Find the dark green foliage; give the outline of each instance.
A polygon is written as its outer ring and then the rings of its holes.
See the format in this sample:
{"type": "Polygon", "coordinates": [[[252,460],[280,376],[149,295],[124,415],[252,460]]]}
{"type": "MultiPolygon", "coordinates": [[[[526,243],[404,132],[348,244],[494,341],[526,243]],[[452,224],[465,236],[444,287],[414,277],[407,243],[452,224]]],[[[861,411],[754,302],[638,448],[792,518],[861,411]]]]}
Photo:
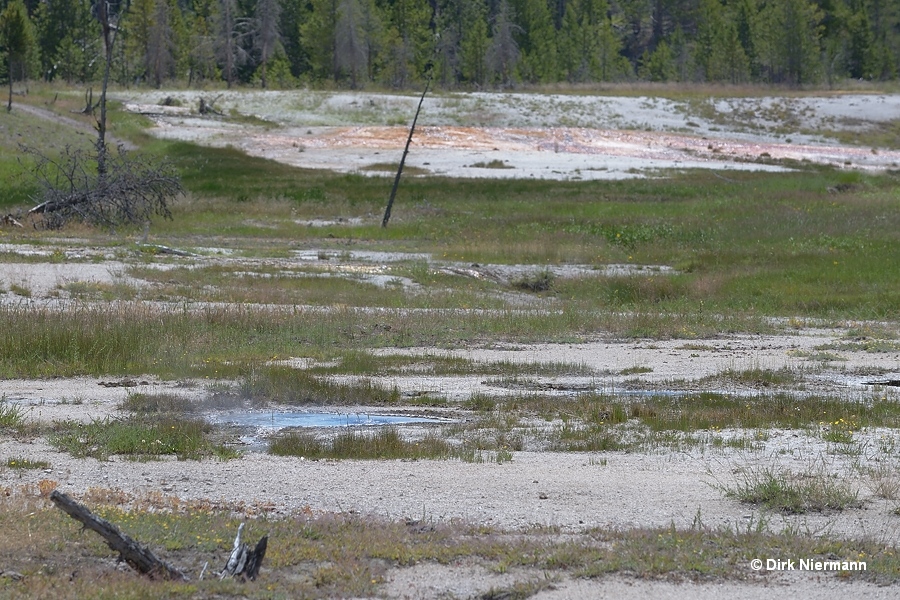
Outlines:
{"type": "MultiPolygon", "coordinates": [[[[568,2],[459,0],[381,2],[374,0],[314,0],[308,3],[224,2],[206,0],[186,5],[173,2],[135,2],[120,22],[126,43],[116,56],[112,75],[123,84],[149,78],[155,85],[188,72],[189,82],[221,78],[231,84],[294,86],[310,81],[357,88],[373,83],[401,88],[419,88],[433,63],[436,85],[449,88],[492,86],[510,87],[522,83],[623,81],[635,77],[652,81],[770,82],[800,86],[825,80],[831,85],[843,78],[894,79],[900,67],[900,13],[895,2],[844,0],[826,3],[801,0],[774,2],[706,0],[653,2],[578,0],[568,2]]],[[[33,15],[44,77],[84,83],[97,79],[101,47],[88,0],[63,0],[40,4],[33,15]]]]}

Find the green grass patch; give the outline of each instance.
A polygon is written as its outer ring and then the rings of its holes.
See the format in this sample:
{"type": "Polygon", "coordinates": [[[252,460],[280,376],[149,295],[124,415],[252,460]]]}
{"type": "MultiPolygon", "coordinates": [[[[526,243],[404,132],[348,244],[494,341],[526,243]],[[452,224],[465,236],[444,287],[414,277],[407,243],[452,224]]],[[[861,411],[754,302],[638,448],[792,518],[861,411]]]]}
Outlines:
{"type": "Polygon", "coordinates": [[[292,306],[268,307],[189,305],[150,306],[131,303],[103,305],[78,304],[65,311],[16,305],[0,306],[0,377],[31,377],[85,375],[135,375],[154,374],[164,377],[198,376],[216,379],[244,376],[250,366],[278,357],[329,354],[341,349],[420,346],[463,347],[480,343],[575,342],[594,338],[599,330],[622,336],[647,336],[696,337],[726,330],[771,331],[771,325],[756,319],[705,317],[697,313],[676,315],[640,313],[620,314],[581,310],[548,313],[540,310],[507,310],[465,313],[454,310],[417,311],[404,309],[377,311],[339,307],[323,310],[292,306]]]}
{"type": "Polygon", "coordinates": [[[348,350],[336,353],[329,353],[322,357],[326,364],[313,364],[306,369],[309,373],[320,374],[369,375],[385,376],[390,375],[424,375],[437,376],[460,375],[522,376],[588,376],[600,374],[597,370],[587,365],[553,361],[538,362],[490,361],[476,361],[465,357],[435,354],[415,355],[391,354],[375,354],[368,352],[353,350],[348,350]]]}
{"type": "Polygon", "coordinates": [[[20,428],[24,425],[25,419],[25,414],[23,409],[19,406],[8,402],[5,396],[0,397],[0,430],[9,429],[15,430],[20,428]]]}
{"type": "Polygon", "coordinates": [[[234,451],[212,440],[213,428],[204,421],[196,419],[141,417],[97,420],[87,423],[68,421],[57,424],[48,439],[52,445],[79,458],[88,457],[106,460],[113,455],[121,455],[133,460],[152,460],[173,455],[180,460],[214,457],[222,459],[234,458],[239,455],[234,451]]]}
{"type": "Polygon", "coordinates": [[[546,269],[537,273],[524,275],[512,282],[512,287],[519,290],[531,292],[544,292],[552,290],[555,277],[550,270],[546,269]]]}
{"type": "Polygon", "coordinates": [[[50,463],[42,460],[37,460],[37,461],[22,457],[11,457],[5,460],[5,467],[16,470],[41,470],[50,468],[50,463]]]}
{"type": "Polygon", "coordinates": [[[894,429],[900,427],[900,401],[884,399],[856,401],[840,397],[794,395],[785,393],[763,394],[749,397],[722,393],[704,392],[698,393],[648,395],[635,397],[586,393],[568,397],[532,395],[497,398],[475,395],[463,406],[475,413],[475,418],[463,423],[445,426],[445,434],[483,443],[502,438],[509,447],[522,450],[523,445],[558,451],[616,451],[649,452],[664,449],[720,448],[759,449],[768,438],[767,431],[773,428],[804,431],[834,443],[848,444],[854,441],[855,432],[868,428],[884,427],[894,429]],[[536,426],[534,422],[545,422],[544,426],[536,426]]]}
{"type": "MultiPolygon", "coordinates": [[[[374,163],[360,167],[360,170],[365,171],[392,173],[396,173],[399,165],[397,163],[384,162],[380,163],[374,163]]],[[[426,169],[408,165],[404,165],[403,173],[407,175],[424,175],[430,172],[426,169]]]]}
{"type": "Polygon", "coordinates": [[[326,440],[320,440],[313,433],[293,432],[277,436],[270,441],[268,453],[281,456],[300,456],[310,459],[383,459],[387,460],[448,459],[455,455],[452,446],[442,439],[434,435],[428,435],[421,439],[412,441],[404,440],[396,428],[387,427],[369,431],[348,430],[326,440]]]}
{"type": "Polygon", "coordinates": [[[374,406],[398,404],[400,400],[400,392],[396,389],[386,389],[367,380],[350,383],[337,382],[296,368],[275,366],[254,368],[239,384],[236,394],[257,403],[273,403],[295,405],[370,405],[374,406]]]}
{"type": "Polygon", "coordinates": [[[748,468],[735,484],[725,488],[727,495],[745,503],[759,505],[782,512],[796,514],[834,510],[838,511],[847,508],[861,506],[858,489],[854,489],[850,483],[836,475],[830,475],[821,470],[798,474],[782,469],[772,467],[748,468]]]}
{"type": "Polygon", "coordinates": [[[512,169],[516,167],[508,164],[505,160],[497,159],[493,159],[489,161],[481,161],[473,163],[469,166],[473,168],[498,169],[512,169]]]}
{"type": "Polygon", "coordinates": [[[144,415],[173,415],[194,412],[196,406],[189,400],[172,393],[139,393],[129,393],[119,407],[122,410],[144,415]]]}
{"type": "Polygon", "coordinates": [[[709,386],[717,384],[724,385],[742,386],[756,389],[763,388],[779,389],[797,385],[803,382],[803,373],[795,369],[787,367],[776,369],[768,369],[756,367],[742,370],[730,368],[716,375],[702,379],[700,385],[709,386]]]}

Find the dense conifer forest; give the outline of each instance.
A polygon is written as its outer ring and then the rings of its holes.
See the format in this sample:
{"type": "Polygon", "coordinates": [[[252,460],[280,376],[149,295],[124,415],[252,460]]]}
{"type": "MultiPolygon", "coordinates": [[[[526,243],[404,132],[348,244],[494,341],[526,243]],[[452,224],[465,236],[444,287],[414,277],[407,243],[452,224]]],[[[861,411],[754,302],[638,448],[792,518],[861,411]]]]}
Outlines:
{"type": "MultiPolygon", "coordinates": [[[[795,86],[828,85],[851,78],[874,81],[896,79],[900,68],[900,1],[886,0],[109,0],[107,7],[113,35],[110,80],[123,85],[201,85],[211,82],[282,89],[305,85],[351,88],[417,88],[430,76],[443,89],[509,89],[525,85],[642,81],[752,83],[795,86]]],[[[102,78],[105,49],[96,0],[0,0],[0,81],[38,80],[85,84],[102,78]]]]}

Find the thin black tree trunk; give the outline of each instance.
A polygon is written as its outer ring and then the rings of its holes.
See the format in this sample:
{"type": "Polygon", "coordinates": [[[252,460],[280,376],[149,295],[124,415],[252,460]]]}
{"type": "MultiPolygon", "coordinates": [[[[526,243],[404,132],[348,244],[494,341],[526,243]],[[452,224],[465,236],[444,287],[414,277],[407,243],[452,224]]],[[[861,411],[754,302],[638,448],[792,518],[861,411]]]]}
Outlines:
{"type": "Polygon", "coordinates": [[[100,102],[100,116],[97,126],[98,131],[97,148],[97,166],[98,174],[102,180],[107,172],[107,164],[108,147],[106,143],[107,115],[106,98],[111,67],[113,46],[115,41],[115,30],[110,21],[107,1],[100,1],[98,15],[102,31],[105,53],[105,61],[100,102]]]}
{"type": "Polygon", "coordinates": [[[382,227],[386,228],[390,219],[392,208],[406,159],[414,132],[417,120],[425,97],[429,88],[431,80],[431,74],[429,74],[424,91],[419,101],[415,115],[411,125],[409,134],[393,185],[382,223],[382,227]]]}

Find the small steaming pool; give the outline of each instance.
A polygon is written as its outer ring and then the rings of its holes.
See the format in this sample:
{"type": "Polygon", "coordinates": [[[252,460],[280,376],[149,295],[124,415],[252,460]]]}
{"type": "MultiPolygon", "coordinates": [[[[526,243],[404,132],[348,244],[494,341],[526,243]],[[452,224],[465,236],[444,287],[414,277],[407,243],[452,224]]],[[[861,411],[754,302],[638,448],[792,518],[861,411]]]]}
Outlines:
{"type": "Polygon", "coordinates": [[[215,423],[275,430],[296,427],[314,428],[327,427],[378,426],[417,424],[432,424],[447,423],[451,421],[446,419],[412,416],[385,415],[360,412],[342,413],[323,413],[292,411],[246,411],[228,413],[218,415],[212,419],[215,423]]]}

